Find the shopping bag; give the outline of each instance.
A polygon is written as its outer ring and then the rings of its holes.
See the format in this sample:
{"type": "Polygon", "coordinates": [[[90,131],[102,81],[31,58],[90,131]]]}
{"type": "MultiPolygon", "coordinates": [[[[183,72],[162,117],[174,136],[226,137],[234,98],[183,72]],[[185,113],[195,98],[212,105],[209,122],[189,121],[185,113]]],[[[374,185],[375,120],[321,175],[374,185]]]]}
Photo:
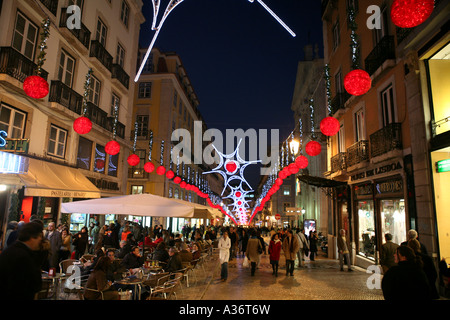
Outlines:
{"type": "Polygon", "coordinates": [[[250,266],[250,263],[246,255],[244,258],[243,264],[244,265],[242,266],[246,268],[250,266]]]}
{"type": "Polygon", "coordinates": [[[122,291],[122,290],[120,287],[118,291],[119,297],[119,299],[122,300],[132,300],[132,291],[130,290],[126,290],[122,291]]]}

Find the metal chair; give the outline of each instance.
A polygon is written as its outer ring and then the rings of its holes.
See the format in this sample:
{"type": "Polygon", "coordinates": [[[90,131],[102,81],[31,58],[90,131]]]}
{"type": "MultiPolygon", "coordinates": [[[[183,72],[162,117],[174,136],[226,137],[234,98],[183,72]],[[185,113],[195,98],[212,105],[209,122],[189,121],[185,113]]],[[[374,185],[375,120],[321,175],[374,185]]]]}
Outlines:
{"type": "Polygon", "coordinates": [[[167,281],[161,286],[159,286],[154,289],[151,293],[148,299],[151,300],[159,300],[157,299],[169,300],[172,296],[174,292],[174,290],[177,284],[175,281],[167,281]]]}
{"type": "Polygon", "coordinates": [[[79,260],[75,259],[67,259],[65,260],[64,260],[59,263],[60,273],[64,273],[65,274],[67,270],[67,268],[77,262],[78,264],[79,260]]]}

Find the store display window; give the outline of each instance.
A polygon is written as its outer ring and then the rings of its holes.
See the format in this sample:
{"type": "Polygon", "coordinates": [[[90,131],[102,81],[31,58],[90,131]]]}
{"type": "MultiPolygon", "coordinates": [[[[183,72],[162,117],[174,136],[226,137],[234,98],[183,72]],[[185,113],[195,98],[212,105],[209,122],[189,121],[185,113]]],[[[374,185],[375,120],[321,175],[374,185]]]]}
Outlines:
{"type": "Polygon", "coordinates": [[[406,223],[405,206],[404,199],[394,199],[390,200],[380,200],[381,220],[382,236],[382,240],[384,244],[384,234],[389,233],[393,236],[392,242],[399,244],[406,240],[406,223]]]}
{"type": "Polygon", "coordinates": [[[374,259],[376,239],[375,234],[375,225],[374,206],[373,201],[369,200],[364,201],[357,201],[358,224],[359,254],[368,258],[374,259]]]}

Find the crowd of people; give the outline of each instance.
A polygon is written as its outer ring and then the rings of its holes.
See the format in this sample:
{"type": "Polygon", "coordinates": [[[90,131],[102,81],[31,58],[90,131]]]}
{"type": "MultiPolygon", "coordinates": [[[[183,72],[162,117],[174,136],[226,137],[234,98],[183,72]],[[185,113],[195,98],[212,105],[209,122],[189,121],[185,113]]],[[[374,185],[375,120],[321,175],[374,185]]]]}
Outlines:
{"type": "MultiPolygon", "coordinates": [[[[304,230],[287,228],[280,229],[209,226],[191,227],[186,225],[179,234],[172,233],[161,225],[157,225],[151,228],[144,228],[137,223],[126,221],[121,225],[118,221],[101,227],[95,222],[73,234],[69,231],[68,227],[50,222],[45,229],[42,220],[32,217],[28,223],[18,223],[7,229],[3,250],[0,256],[0,279],[1,295],[8,299],[33,299],[42,286],[41,274],[53,268],[59,271],[60,262],[70,258],[80,260],[82,275],[89,277],[86,286],[90,289],[85,294],[85,299],[118,299],[116,280],[122,279],[124,273],[131,275],[139,272],[147,259],[156,260],[162,265],[165,272],[172,273],[182,270],[186,262],[194,266],[205,249],[218,248],[221,267],[221,281],[228,281],[228,263],[239,256],[249,261],[250,273],[253,277],[260,263],[262,254],[268,254],[274,277],[278,276],[280,258],[283,253],[286,264],[286,276],[293,276],[296,259],[299,268],[303,267],[307,256],[314,262],[318,251],[318,234],[313,230],[308,237],[304,234],[304,230]],[[142,252],[152,252],[144,259],[142,252]],[[269,237],[268,245],[263,237],[269,237]],[[84,259],[87,253],[90,258],[84,259]]],[[[414,291],[416,299],[438,299],[439,295],[436,289],[437,272],[433,262],[424,245],[419,241],[417,232],[411,229],[405,242],[398,244],[392,243],[392,235],[386,233],[385,242],[380,249],[380,264],[383,270],[382,289],[385,300],[405,299],[414,291]]],[[[340,270],[343,272],[345,261],[349,271],[353,271],[350,256],[350,243],[344,230],[340,230],[337,242],[340,270]]]]}

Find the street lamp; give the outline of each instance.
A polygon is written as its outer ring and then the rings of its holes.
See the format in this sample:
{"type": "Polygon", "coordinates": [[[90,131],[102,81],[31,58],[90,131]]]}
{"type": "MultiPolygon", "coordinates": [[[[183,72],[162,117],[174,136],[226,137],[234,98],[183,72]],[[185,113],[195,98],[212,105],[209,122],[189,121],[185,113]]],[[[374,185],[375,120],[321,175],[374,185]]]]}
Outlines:
{"type": "Polygon", "coordinates": [[[298,153],[300,144],[299,141],[293,139],[289,142],[290,148],[291,153],[295,156],[298,153]]]}

